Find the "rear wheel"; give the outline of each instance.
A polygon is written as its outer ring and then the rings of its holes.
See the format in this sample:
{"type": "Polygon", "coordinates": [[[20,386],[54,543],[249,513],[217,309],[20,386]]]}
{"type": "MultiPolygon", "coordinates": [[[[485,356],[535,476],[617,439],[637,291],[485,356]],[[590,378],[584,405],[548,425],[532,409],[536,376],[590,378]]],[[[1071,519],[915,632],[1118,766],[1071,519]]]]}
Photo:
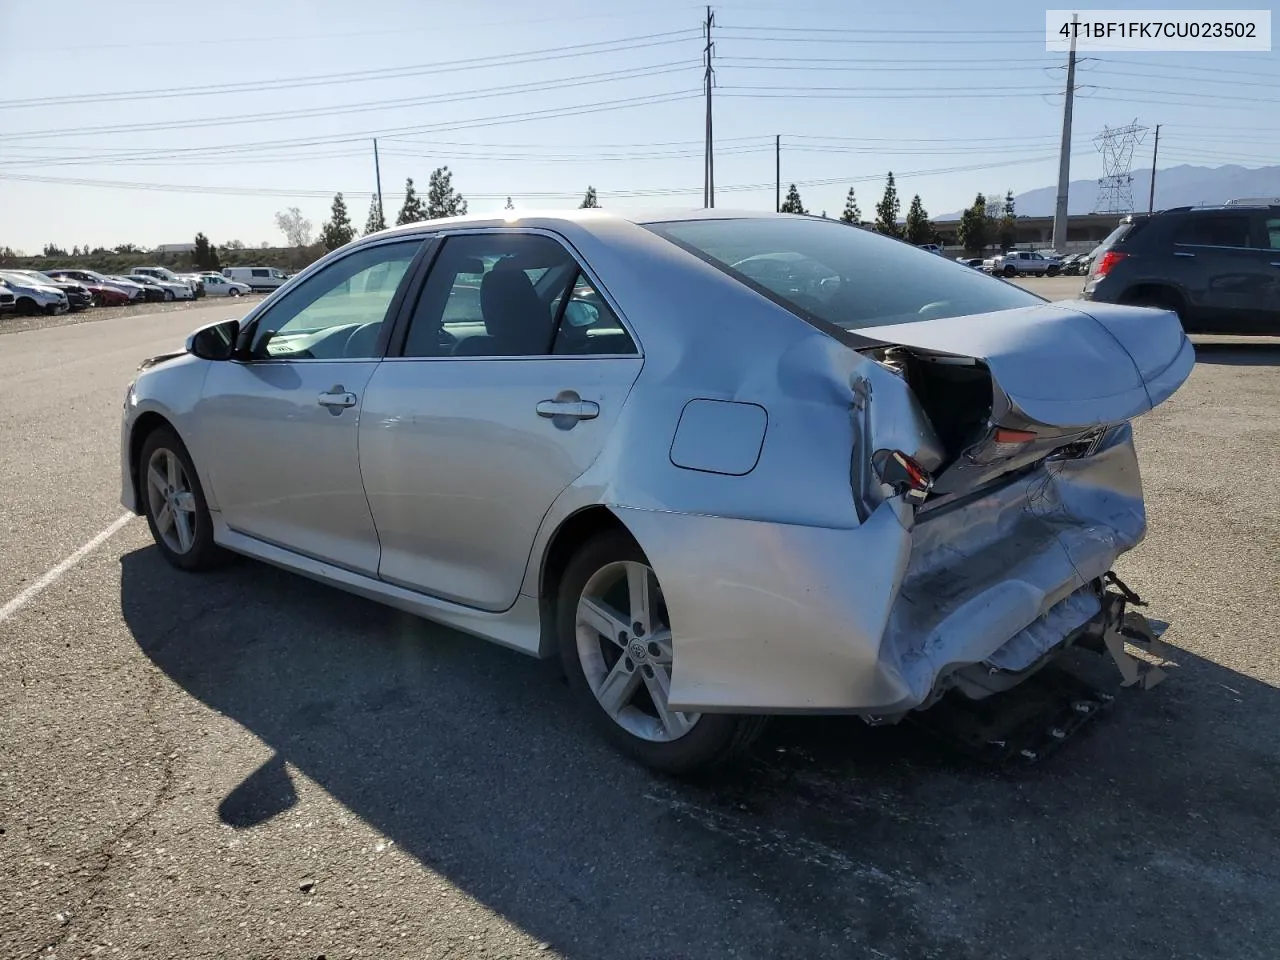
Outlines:
{"type": "Polygon", "coordinates": [[[164,301],[171,301],[175,300],[175,293],[171,290],[164,290],[164,301]]]}
{"type": "Polygon", "coordinates": [[[764,726],[765,717],[687,713],[670,709],[668,702],[673,661],[672,633],[665,601],[655,574],[639,547],[623,532],[608,532],[586,543],[567,566],[561,581],[556,610],[556,624],[562,662],[572,688],[600,732],[623,752],[657,770],[680,775],[720,764],[748,747],[764,726]]]}
{"type": "Polygon", "coordinates": [[[154,539],[166,561],[181,570],[196,571],[213,568],[226,557],[224,552],[214,544],[211,518],[198,476],[187,450],[175,433],[167,427],[159,427],[144,440],[138,463],[138,483],[144,512],[154,539]]]}

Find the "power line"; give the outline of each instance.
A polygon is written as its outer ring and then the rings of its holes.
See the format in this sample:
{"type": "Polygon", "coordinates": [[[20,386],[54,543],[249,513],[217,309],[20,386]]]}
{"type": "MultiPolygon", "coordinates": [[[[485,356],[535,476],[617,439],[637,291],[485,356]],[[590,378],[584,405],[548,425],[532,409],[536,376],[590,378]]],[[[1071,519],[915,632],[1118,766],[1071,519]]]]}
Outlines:
{"type": "MultiPolygon", "coordinates": [[[[371,191],[347,190],[297,189],[187,185],[56,177],[32,174],[14,174],[0,173],[0,180],[49,184],[181,193],[204,193],[220,195],[328,198],[341,191],[345,196],[365,199],[373,196],[371,191]]],[[[897,174],[898,179],[977,171],[1046,162],[1054,158],[1049,156],[991,163],[905,171],[897,174]]],[[[695,195],[702,189],[696,185],[687,187],[668,187],[614,190],[599,190],[602,195],[619,198],[637,198],[650,196],[695,195]]],[[[797,186],[809,187],[836,184],[882,181],[883,173],[860,176],[797,180],[797,186]]],[[[771,181],[766,183],[733,184],[717,188],[722,191],[737,192],[771,189],[774,185],[771,181]]],[[[515,194],[523,197],[580,198],[580,191],[567,192],[522,192],[515,194]]],[[[510,194],[510,189],[499,192],[466,192],[466,196],[475,199],[501,199],[510,194]]]]}
{"type": "MultiPolygon", "coordinates": [[[[737,40],[761,43],[800,43],[881,45],[886,44],[910,44],[914,46],[929,45],[950,45],[959,44],[972,47],[976,40],[951,36],[945,39],[926,39],[915,37],[902,37],[899,31],[892,31],[896,36],[888,38],[880,37],[790,37],[768,36],[735,36],[721,35],[721,39],[737,40]]],[[[993,44],[1011,44],[1028,45],[1026,40],[996,39],[979,41],[982,45],[993,44]]],[[[857,31],[862,34],[867,31],[857,31]]]]}
{"type": "Polygon", "coordinates": [[[393,79],[500,66],[512,66],[606,53],[616,53],[667,45],[675,38],[693,38],[700,31],[690,28],[678,30],[508,54],[367,70],[300,76],[269,81],[242,81],[216,85],[156,88],[82,95],[62,95],[16,100],[0,101],[0,108],[43,106],[174,98],[276,90],[393,79]]]}
{"type": "MultiPolygon", "coordinates": [[[[555,108],[506,114],[463,121],[449,121],[411,127],[373,130],[330,136],[263,141],[218,147],[190,147],[168,148],[162,151],[142,151],[132,156],[139,159],[157,159],[198,154],[212,156],[239,154],[286,147],[298,148],[326,144],[362,142],[376,136],[406,135],[479,128],[575,115],[682,101],[702,97],[702,91],[686,90],[555,108]]],[[[82,163],[94,158],[78,158],[75,162],[82,163]]],[[[0,165],[12,164],[8,161],[0,161],[0,165]]],[[[28,165],[31,160],[18,161],[28,165]]]]}
{"type": "Polygon", "coordinates": [[[0,134],[0,140],[28,140],[72,136],[87,136],[105,133],[130,133],[157,130],[189,129],[336,116],[380,110],[463,102],[477,99],[565,89],[579,86],[672,74],[688,68],[694,61],[678,61],[669,63],[584,75],[556,80],[538,81],[418,97],[364,102],[333,107],[308,108],[292,111],[276,111],[215,117],[203,117],[185,120],[39,130],[0,134]]]}

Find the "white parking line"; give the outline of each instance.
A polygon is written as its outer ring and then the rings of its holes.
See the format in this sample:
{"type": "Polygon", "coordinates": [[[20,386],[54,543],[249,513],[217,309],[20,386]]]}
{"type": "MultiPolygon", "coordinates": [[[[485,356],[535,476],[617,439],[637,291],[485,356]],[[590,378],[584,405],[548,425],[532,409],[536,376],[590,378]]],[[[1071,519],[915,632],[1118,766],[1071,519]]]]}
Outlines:
{"type": "Polygon", "coordinates": [[[40,577],[2,607],[0,607],[0,624],[7,620],[45,589],[51,585],[76,564],[127,524],[135,515],[131,513],[126,513],[40,577]]]}

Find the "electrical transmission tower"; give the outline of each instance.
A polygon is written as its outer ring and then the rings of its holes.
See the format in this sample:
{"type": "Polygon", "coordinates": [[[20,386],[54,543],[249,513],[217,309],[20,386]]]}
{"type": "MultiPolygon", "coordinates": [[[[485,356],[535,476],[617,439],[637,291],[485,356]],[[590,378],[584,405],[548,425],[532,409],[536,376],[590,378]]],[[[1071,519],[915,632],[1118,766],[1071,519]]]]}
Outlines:
{"type": "Polygon", "coordinates": [[[1118,128],[1104,127],[1103,131],[1094,138],[1094,142],[1102,156],[1103,166],[1103,176],[1098,179],[1098,199],[1096,212],[1108,214],[1126,214],[1134,212],[1134,205],[1131,169],[1136,149],[1142,142],[1149,127],[1140,125],[1136,119],[1132,123],[1118,128]]]}

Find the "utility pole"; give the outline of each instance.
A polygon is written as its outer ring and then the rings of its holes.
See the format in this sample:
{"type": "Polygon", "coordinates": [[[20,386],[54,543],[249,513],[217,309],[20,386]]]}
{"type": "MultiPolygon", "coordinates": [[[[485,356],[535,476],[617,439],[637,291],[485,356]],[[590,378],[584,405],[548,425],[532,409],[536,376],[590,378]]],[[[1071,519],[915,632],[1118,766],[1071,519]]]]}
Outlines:
{"type": "Polygon", "coordinates": [[[1155,135],[1149,193],[1149,200],[1148,213],[1151,214],[1154,208],[1154,201],[1156,178],[1156,166],[1158,154],[1158,148],[1160,128],[1161,124],[1157,124],[1155,128],[1155,135]]]}
{"type": "Polygon", "coordinates": [[[1067,235],[1068,201],[1073,102],[1075,85],[1076,49],[1076,35],[1079,19],[1078,14],[1073,14],[1073,26],[1068,58],[1058,183],[1052,240],[1053,249],[1060,251],[1064,248],[1067,235]]]}
{"type": "Polygon", "coordinates": [[[780,135],[776,135],[775,142],[775,212],[780,212],[781,197],[780,154],[780,135]]]}
{"type": "Polygon", "coordinates": [[[712,97],[713,77],[712,58],[713,54],[712,29],[714,22],[714,14],[709,4],[706,8],[706,20],[704,24],[706,40],[705,51],[705,91],[706,107],[705,140],[704,197],[704,207],[714,208],[714,171],[712,97]]]}
{"type": "Polygon", "coordinates": [[[385,214],[383,208],[383,204],[380,175],[380,168],[376,137],[373,140],[373,149],[375,165],[376,194],[380,221],[385,225],[385,214]]]}

